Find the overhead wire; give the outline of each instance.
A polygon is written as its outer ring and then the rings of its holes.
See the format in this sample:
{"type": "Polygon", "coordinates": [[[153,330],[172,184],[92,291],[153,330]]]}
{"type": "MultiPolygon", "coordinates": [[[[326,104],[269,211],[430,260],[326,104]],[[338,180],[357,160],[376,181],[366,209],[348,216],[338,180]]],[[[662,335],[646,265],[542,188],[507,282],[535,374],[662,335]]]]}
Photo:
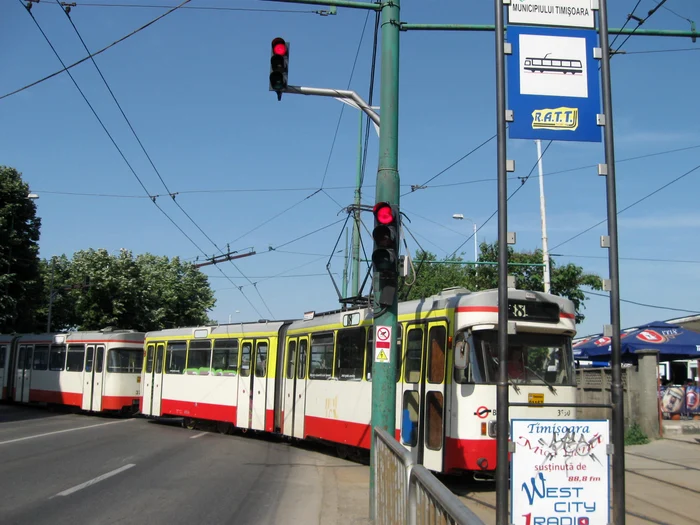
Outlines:
{"type": "MultiPolygon", "coordinates": [[[[225,254],[219,247],[186,210],[178,203],[155,164],[151,156],[146,149],[141,139],[123,109],[112,89],[101,70],[97,64],[81,34],[71,17],[68,9],[62,9],[74,30],[85,50],[91,58],[90,59],[117,107],[143,152],[165,189],[171,197],[173,202],[190,221],[221,254],[225,254]]],[[[272,317],[274,316],[256,286],[259,297],[272,317]]],[[[245,279],[245,275],[232,260],[229,261],[245,279]]],[[[218,271],[225,275],[222,269],[217,265],[218,271]]],[[[56,0],[57,5],[61,6],[60,0],[56,0]]],[[[151,196],[152,199],[155,203],[155,197],[151,196]]]]}
{"type": "MultiPolygon", "coordinates": [[[[0,96],[0,100],[23,91],[58,75],[100,54],[152,25],[156,22],[162,19],[181,8],[192,0],[184,0],[184,1],[168,10],[168,11],[162,14],[99,50],[67,66],[60,60],[64,68],[53,73],[24,86],[13,91],[0,96]]],[[[29,8],[20,0],[23,7],[29,11],[29,8]]]]}
{"type": "MultiPolygon", "coordinates": [[[[144,191],[158,209],[200,252],[205,253],[199,245],[172,219],[166,211],[161,208],[153,198],[141,179],[131,165],[100,117],[71,73],[72,72],[66,70],[73,83],[90,109],[93,114],[121,157],[144,191]]],[[[46,41],[59,61],[65,68],[65,64],[50,40],[32,13],[30,9],[27,9],[22,0],[18,0],[21,5],[25,8],[46,41]]]]}
{"type": "MultiPolygon", "coordinates": [[[[700,169],[700,165],[698,165],[687,171],[678,177],[656,189],[617,212],[618,215],[642,202],[671,185],[700,169]]],[[[606,218],[562,242],[549,249],[551,251],[573,240],[599,226],[607,222],[607,218],[606,218]]]]}
{"type": "MultiPolygon", "coordinates": [[[[611,51],[612,56],[620,52],[620,50],[624,45],[645,22],[657,11],[662,7],[667,0],[660,0],[655,7],[651,9],[643,19],[639,19],[633,16],[636,9],[638,7],[641,0],[638,0],[637,4],[633,10],[632,14],[628,16],[628,22],[632,17],[637,21],[637,25],[630,34],[626,36],[626,37],[618,47],[617,50],[611,51]]],[[[619,35],[618,33],[610,46],[612,50],[613,44],[619,35]]]]}
{"type": "MultiPolygon", "coordinates": [[[[340,110],[339,115],[331,145],[320,187],[322,189],[324,185],[328,172],[334,149],[343,115],[346,104],[342,103],[340,110]]],[[[347,84],[347,88],[349,91],[352,80],[358,59],[365,33],[371,11],[368,9],[358,44],[349,79],[347,84]]]]}
{"type": "MultiPolygon", "coordinates": [[[[620,260],[636,261],[643,262],[657,262],[672,263],[695,264],[700,264],[700,260],[685,260],[673,259],[651,258],[627,257],[619,257],[620,260]]],[[[579,255],[577,254],[562,254],[550,253],[550,256],[555,257],[583,258],[596,259],[603,259],[607,260],[608,256],[579,255]]]]}
{"type": "MultiPolygon", "coordinates": [[[[687,309],[682,309],[651,304],[645,303],[629,300],[624,299],[620,299],[621,302],[633,304],[639,306],[680,312],[687,313],[700,314],[700,311],[698,311],[687,309]]],[[[596,296],[604,297],[609,299],[609,295],[590,291],[584,291],[584,293],[596,296]]]]}
{"type": "Polygon", "coordinates": [[[612,42],[609,47],[611,50],[613,47],[615,42],[630,21],[633,17],[636,10],[639,6],[642,0],[638,0],[635,6],[630,14],[628,14],[627,18],[619,33],[615,36],[612,42]]]}
{"type": "MultiPolygon", "coordinates": [[[[520,191],[520,190],[529,179],[533,172],[552,144],[552,140],[551,139],[532,167],[527,176],[520,178],[521,184],[507,197],[506,201],[510,201],[511,198],[520,191]]],[[[454,255],[468,242],[498,213],[498,208],[477,228],[477,230],[467,237],[465,241],[460,244],[452,253],[454,255]]]]}
{"type": "MultiPolygon", "coordinates": [[[[239,188],[196,190],[183,190],[172,192],[176,195],[185,194],[210,194],[248,192],[273,192],[316,191],[318,188],[304,187],[282,187],[280,188],[253,188],[249,189],[239,188]]],[[[150,196],[78,192],[59,191],[40,189],[35,191],[47,194],[113,198],[133,198],[137,199],[150,198],[150,196]]],[[[690,146],[661,151],[616,160],[616,165],[621,163],[690,150],[700,148],[700,144],[690,146]]],[[[459,182],[426,186],[421,189],[432,189],[487,182],[493,182],[497,178],[485,178],[459,182]]],[[[597,163],[544,173],[544,177],[568,173],[598,167],[597,163]]],[[[357,186],[336,186],[334,187],[325,187],[324,191],[353,189],[357,186]]],[[[156,197],[169,196],[169,194],[152,194],[156,197]]],[[[518,176],[508,177],[508,180],[517,180],[518,176]]],[[[372,184],[365,187],[374,187],[372,184]]],[[[407,183],[401,186],[409,186],[407,183]]]]}

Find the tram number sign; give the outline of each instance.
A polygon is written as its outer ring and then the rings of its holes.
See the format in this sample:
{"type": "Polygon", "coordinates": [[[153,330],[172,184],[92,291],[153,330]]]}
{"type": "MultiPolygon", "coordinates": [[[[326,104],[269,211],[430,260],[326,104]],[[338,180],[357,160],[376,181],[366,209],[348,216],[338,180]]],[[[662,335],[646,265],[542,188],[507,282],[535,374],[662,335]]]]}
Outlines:
{"type": "Polygon", "coordinates": [[[376,326],[375,331],[375,362],[388,364],[390,361],[392,332],[392,327],[388,326],[376,326]]]}

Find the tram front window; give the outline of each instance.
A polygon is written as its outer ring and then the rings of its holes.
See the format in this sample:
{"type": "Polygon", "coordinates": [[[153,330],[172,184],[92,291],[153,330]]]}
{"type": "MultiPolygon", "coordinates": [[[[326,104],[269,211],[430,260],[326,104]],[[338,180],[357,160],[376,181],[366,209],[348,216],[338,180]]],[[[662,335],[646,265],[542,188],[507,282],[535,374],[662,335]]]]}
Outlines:
{"type": "MultiPolygon", "coordinates": [[[[507,366],[509,382],[523,384],[575,385],[575,373],[573,363],[570,337],[562,335],[526,333],[508,335],[508,359],[507,366]]],[[[488,330],[486,331],[477,331],[472,334],[473,350],[471,357],[472,364],[470,376],[474,383],[496,383],[498,376],[498,335],[496,331],[488,330]]]]}

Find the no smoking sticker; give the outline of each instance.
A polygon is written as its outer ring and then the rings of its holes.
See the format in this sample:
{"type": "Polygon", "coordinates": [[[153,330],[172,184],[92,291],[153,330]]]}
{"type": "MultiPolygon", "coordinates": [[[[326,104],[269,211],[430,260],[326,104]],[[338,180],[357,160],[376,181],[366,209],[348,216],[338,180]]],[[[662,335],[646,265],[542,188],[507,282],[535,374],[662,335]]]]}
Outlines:
{"type": "Polygon", "coordinates": [[[390,363],[391,342],[392,328],[387,326],[377,326],[375,334],[375,362],[384,363],[390,363]]]}

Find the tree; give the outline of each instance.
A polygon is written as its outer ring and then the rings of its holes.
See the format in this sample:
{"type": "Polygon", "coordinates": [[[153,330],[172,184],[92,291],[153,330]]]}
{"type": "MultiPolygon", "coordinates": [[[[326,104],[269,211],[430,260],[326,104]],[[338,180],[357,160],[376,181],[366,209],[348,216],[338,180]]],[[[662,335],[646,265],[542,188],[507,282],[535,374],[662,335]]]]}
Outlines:
{"type": "MultiPolygon", "coordinates": [[[[129,250],[122,249],[118,255],[111,255],[105,249],[77,251],[70,261],[64,256],[44,262],[45,282],[50,283],[50,273],[53,265],[53,277],[52,330],[72,329],[93,330],[110,326],[146,331],[172,327],[205,324],[210,322],[206,313],[215,305],[214,295],[205,276],[191,264],[182,262],[176,257],[172,259],[146,254],[135,257],[129,250]]],[[[42,308],[38,316],[46,324],[47,308],[42,308]]],[[[49,297],[49,289],[45,288],[45,297],[49,297]]]]}
{"type": "Polygon", "coordinates": [[[29,187],[22,179],[21,174],[13,168],[0,165],[0,333],[24,332],[33,331],[35,324],[35,310],[41,299],[42,280],[39,268],[38,249],[41,221],[36,216],[36,205],[29,197],[29,187]]]}
{"type": "MultiPolygon", "coordinates": [[[[436,264],[436,256],[430,252],[420,251],[416,255],[413,264],[416,269],[420,268],[415,284],[411,287],[403,286],[403,294],[408,290],[407,299],[415,299],[428,296],[448,287],[461,286],[473,291],[498,288],[498,268],[496,264],[465,265],[456,264],[462,261],[462,257],[452,256],[436,264]]],[[[581,287],[585,286],[597,290],[602,289],[602,282],[599,276],[584,272],[583,268],[571,263],[560,267],[550,257],[551,293],[570,299],[574,304],[576,311],[576,322],[581,323],[585,317],[582,312],[585,307],[586,296],[581,287]]],[[[542,251],[538,249],[531,252],[516,252],[509,247],[508,263],[519,263],[523,265],[509,267],[509,275],[515,276],[518,289],[544,290],[543,268],[537,265],[542,263],[542,251]]],[[[479,262],[494,262],[498,260],[498,244],[481,243],[479,262]]]]}

